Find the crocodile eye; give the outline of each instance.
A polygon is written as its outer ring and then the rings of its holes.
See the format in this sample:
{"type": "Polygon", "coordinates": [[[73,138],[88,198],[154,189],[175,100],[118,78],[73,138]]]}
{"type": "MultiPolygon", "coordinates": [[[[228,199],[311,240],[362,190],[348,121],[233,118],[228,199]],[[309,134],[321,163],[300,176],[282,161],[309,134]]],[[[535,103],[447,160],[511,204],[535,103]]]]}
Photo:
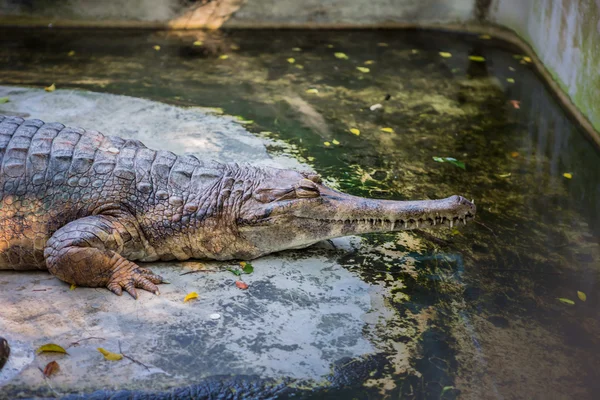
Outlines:
{"type": "Polygon", "coordinates": [[[319,197],[320,193],[318,188],[314,181],[309,179],[302,179],[295,187],[295,193],[298,198],[310,198],[319,197]]]}

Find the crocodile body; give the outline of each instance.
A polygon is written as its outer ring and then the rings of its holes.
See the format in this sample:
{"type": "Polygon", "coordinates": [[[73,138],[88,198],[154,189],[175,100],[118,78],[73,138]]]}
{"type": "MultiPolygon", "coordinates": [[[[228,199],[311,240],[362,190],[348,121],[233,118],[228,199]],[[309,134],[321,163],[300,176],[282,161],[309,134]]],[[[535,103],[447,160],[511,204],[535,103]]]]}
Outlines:
{"type": "Polygon", "coordinates": [[[136,297],[136,286],[157,293],[162,278],[137,265],[134,261],[202,259],[251,259],[274,251],[307,246],[322,239],[359,233],[407,229],[464,222],[474,216],[475,207],[462,197],[416,202],[386,202],[350,196],[335,191],[322,184],[316,174],[277,169],[204,162],[193,156],[149,149],[138,141],[106,136],[101,133],[42,121],[0,116],[0,269],[46,269],[64,281],[81,286],[104,286],[119,295],[124,289],[136,297]]]}

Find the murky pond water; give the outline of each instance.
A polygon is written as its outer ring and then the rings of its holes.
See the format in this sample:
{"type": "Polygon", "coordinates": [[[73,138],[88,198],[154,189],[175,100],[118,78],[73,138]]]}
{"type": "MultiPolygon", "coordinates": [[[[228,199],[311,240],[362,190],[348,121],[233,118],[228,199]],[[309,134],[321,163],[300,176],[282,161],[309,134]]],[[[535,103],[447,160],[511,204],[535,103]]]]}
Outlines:
{"type": "Polygon", "coordinates": [[[394,295],[388,300],[400,317],[382,334],[393,344],[381,360],[369,360],[370,382],[342,374],[337,375],[352,390],[335,392],[338,396],[376,397],[381,393],[408,398],[590,398],[600,391],[600,295],[600,155],[552,98],[527,61],[508,45],[483,37],[430,32],[366,31],[355,32],[239,31],[213,34],[115,31],[0,30],[0,84],[78,88],[137,96],[183,105],[221,108],[226,114],[239,115],[256,134],[281,139],[293,145],[286,149],[272,148],[271,152],[289,151],[348,193],[390,199],[440,198],[459,193],[475,200],[478,208],[477,222],[459,229],[422,234],[370,235],[358,252],[332,251],[332,255],[367,282],[384,282],[394,295]],[[410,369],[394,369],[393,352],[409,345],[411,352],[410,369]],[[453,157],[466,165],[464,169],[448,162],[436,162],[433,157],[453,157]]]}

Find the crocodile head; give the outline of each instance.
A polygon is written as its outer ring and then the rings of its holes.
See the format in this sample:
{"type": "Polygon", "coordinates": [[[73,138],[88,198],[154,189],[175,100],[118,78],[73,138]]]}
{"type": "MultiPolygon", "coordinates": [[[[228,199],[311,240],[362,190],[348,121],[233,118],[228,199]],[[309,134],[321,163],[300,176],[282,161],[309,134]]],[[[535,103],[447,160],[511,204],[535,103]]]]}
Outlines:
{"type": "Polygon", "coordinates": [[[251,252],[253,257],[285,249],[306,247],[321,240],[350,235],[377,232],[386,232],[424,228],[447,227],[465,224],[475,216],[476,208],[473,203],[460,196],[453,196],[438,200],[403,201],[378,200],[348,195],[332,189],[323,184],[318,175],[287,170],[271,169],[265,176],[242,205],[237,223],[239,233],[256,251],[251,252]]]}

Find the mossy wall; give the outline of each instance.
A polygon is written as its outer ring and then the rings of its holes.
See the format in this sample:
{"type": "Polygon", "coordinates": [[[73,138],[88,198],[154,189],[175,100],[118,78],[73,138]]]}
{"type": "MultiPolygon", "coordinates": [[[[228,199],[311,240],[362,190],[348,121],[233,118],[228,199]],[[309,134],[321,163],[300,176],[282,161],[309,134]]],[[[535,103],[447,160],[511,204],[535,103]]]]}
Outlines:
{"type": "Polygon", "coordinates": [[[543,63],[573,102],[590,121],[599,132],[600,130],[600,0],[534,0],[530,1],[514,0],[494,0],[489,13],[489,21],[496,23],[513,30],[531,45],[543,63]]]}

